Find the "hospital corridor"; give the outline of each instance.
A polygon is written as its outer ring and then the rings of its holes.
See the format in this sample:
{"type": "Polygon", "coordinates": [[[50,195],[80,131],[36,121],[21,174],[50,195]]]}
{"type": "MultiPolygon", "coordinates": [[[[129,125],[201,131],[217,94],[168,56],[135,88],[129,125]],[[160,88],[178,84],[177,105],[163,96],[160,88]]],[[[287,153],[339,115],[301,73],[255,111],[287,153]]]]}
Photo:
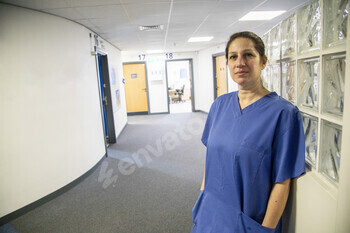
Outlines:
{"type": "Polygon", "coordinates": [[[350,46],[348,13],[350,8],[350,0],[118,0],[0,0],[0,233],[246,233],[312,233],[350,233],[350,136],[350,46]],[[285,202],[273,228],[266,226],[275,188],[288,184],[285,202]],[[253,93],[250,104],[243,105],[243,97],[253,93]],[[271,192],[269,203],[262,197],[271,192]]]}

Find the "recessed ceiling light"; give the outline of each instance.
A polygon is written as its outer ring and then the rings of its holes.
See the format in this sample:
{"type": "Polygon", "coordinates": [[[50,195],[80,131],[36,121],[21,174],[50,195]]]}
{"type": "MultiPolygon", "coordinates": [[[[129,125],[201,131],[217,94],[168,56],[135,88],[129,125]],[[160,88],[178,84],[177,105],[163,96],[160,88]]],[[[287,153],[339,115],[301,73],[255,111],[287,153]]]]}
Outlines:
{"type": "Polygon", "coordinates": [[[270,20],[286,12],[287,11],[251,11],[240,19],[238,20],[241,21],[248,21],[265,20],[270,20]]]}
{"type": "Polygon", "coordinates": [[[213,39],[213,36],[209,36],[211,37],[193,37],[189,38],[188,42],[205,42],[209,41],[213,39]]]}
{"type": "Polygon", "coordinates": [[[146,52],[150,54],[153,53],[162,53],[165,51],[163,50],[147,50],[146,52]]]}

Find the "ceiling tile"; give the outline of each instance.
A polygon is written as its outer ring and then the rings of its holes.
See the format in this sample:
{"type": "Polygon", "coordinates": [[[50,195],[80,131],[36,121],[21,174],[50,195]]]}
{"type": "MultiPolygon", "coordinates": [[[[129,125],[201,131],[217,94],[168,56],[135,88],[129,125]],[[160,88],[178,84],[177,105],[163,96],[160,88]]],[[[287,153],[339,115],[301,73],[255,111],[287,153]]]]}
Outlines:
{"type": "Polygon", "coordinates": [[[241,1],[222,1],[218,3],[216,7],[212,10],[212,13],[220,14],[221,13],[226,13],[230,12],[233,14],[238,14],[243,15],[247,13],[257,6],[263,2],[263,0],[255,0],[245,1],[239,0],[241,1]]]}
{"type": "Polygon", "coordinates": [[[188,16],[192,16],[196,18],[199,17],[203,17],[203,19],[216,7],[217,3],[216,1],[211,1],[204,4],[202,2],[198,1],[192,1],[188,2],[174,2],[172,10],[172,16],[176,16],[178,15],[182,16],[184,15],[188,17],[188,16]]]}
{"type": "Polygon", "coordinates": [[[73,20],[84,19],[84,17],[78,12],[73,8],[58,8],[56,9],[46,9],[45,12],[62,17],[73,20]]]}
{"type": "Polygon", "coordinates": [[[7,3],[20,6],[29,8],[34,9],[40,10],[44,9],[61,8],[65,8],[69,7],[69,4],[67,4],[66,0],[57,0],[53,1],[41,0],[1,0],[0,2],[7,3]]]}
{"type": "Polygon", "coordinates": [[[162,25],[166,26],[168,20],[168,16],[146,16],[142,17],[134,17],[132,20],[133,23],[138,26],[142,25],[146,26],[157,25],[162,25]]]}
{"type": "Polygon", "coordinates": [[[123,19],[127,19],[127,17],[123,9],[120,5],[106,5],[106,6],[86,7],[75,7],[76,11],[80,13],[84,18],[104,18],[123,19]]]}
{"type": "Polygon", "coordinates": [[[202,49],[220,43],[224,43],[232,33],[245,30],[251,30],[261,35],[270,29],[296,10],[296,7],[309,1],[306,0],[232,0],[0,0],[0,2],[12,4],[47,12],[56,15],[72,20],[89,28],[122,50],[143,50],[153,48],[166,46],[175,51],[190,51],[202,49]],[[270,21],[264,21],[242,22],[238,21],[243,15],[252,10],[275,10],[288,9],[288,12],[270,21]],[[138,25],[156,25],[159,24],[164,24],[164,31],[154,33],[148,32],[142,32],[138,30],[138,25]],[[215,36],[212,41],[205,43],[187,43],[188,38],[192,36],[209,36],[215,36]],[[167,33],[167,41],[165,41],[165,34],[167,33]],[[169,25],[168,20],[170,13],[171,13],[169,25]],[[171,2],[173,3],[171,12],[169,12],[171,8],[171,2]]]}
{"type": "Polygon", "coordinates": [[[99,1],[93,0],[67,0],[68,4],[72,7],[78,7],[91,6],[95,6],[112,5],[120,5],[120,1],[118,0],[97,0],[99,1]]]}
{"type": "Polygon", "coordinates": [[[99,18],[95,19],[89,19],[89,22],[94,25],[98,27],[106,29],[111,28],[130,28],[130,24],[128,20],[126,19],[119,19],[119,20],[107,18],[99,18]]]}
{"type": "Polygon", "coordinates": [[[194,2],[198,3],[198,2],[202,4],[217,2],[220,0],[173,0],[175,4],[176,3],[183,3],[190,2],[194,2]]]}
{"type": "Polygon", "coordinates": [[[150,4],[165,3],[169,3],[170,5],[171,0],[122,0],[123,4],[127,5],[128,4],[150,4]]]}
{"type": "Polygon", "coordinates": [[[184,25],[198,25],[204,21],[207,16],[208,15],[176,15],[172,14],[171,17],[170,22],[173,23],[180,23],[184,25]]]}
{"type": "Polygon", "coordinates": [[[308,0],[296,0],[290,1],[272,0],[268,0],[270,1],[266,1],[263,5],[259,6],[256,10],[260,11],[271,10],[284,10],[288,11],[296,7],[300,7],[300,6],[304,5],[310,1],[308,0]]]}
{"type": "Polygon", "coordinates": [[[170,7],[170,3],[168,2],[152,3],[148,3],[142,2],[144,3],[136,4],[129,4],[125,5],[125,7],[130,17],[133,19],[141,18],[145,16],[166,16],[166,18],[169,14],[170,7]]]}

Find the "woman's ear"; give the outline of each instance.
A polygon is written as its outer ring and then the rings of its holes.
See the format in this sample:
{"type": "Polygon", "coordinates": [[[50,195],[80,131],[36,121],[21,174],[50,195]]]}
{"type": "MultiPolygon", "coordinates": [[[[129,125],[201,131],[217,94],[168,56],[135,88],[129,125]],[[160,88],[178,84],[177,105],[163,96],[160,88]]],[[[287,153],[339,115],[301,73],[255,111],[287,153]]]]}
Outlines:
{"type": "Polygon", "coordinates": [[[263,60],[262,58],[262,65],[261,70],[262,70],[266,67],[268,59],[267,56],[264,56],[263,60]]]}

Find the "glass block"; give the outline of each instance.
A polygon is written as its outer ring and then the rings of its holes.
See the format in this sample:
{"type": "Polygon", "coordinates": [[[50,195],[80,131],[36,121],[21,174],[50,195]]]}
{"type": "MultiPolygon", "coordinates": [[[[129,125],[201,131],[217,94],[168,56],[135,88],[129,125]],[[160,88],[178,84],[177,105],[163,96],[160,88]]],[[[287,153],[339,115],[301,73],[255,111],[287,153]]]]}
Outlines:
{"type": "Polygon", "coordinates": [[[313,1],[308,5],[302,8],[298,12],[298,23],[297,27],[298,35],[298,51],[302,53],[302,52],[314,50],[319,49],[320,45],[321,36],[320,31],[321,26],[320,21],[321,16],[320,11],[320,6],[319,1],[313,1]]]}
{"type": "Polygon", "coordinates": [[[287,57],[294,56],[295,54],[296,42],[295,44],[296,32],[296,16],[294,13],[293,15],[283,21],[281,25],[281,56],[283,57],[287,57]]]}
{"type": "Polygon", "coordinates": [[[329,55],[324,58],[324,62],[323,93],[322,92],[323,101],[322,112],[331,114],[342,117],[343,113],[344,101],[344,90],[346,62],[346,53],[339,54],[329,55]]]}
{"type": "Polygon", "coordinates": [[[347,36],[347,21],[348,17],[349,5],[350,4],[348,0],[324,0],[324,25],[325,30],[324,31],[324,35],[325,47],[329,47],[344,43],[347,36]]]}
{"type": "Polygon", "coordinates": [[[270,67],[268,64],[263,71],[262,69],[261,76],[263,84],[263,85],[266,89],[271,90],[269,89],[270,87],[271,80],[270,76],[271,78],[270,71],[270,67]]]}
{"type": "Polygon", "coordinates": [[[269,32],[265,34],[262,37],[263,43],[264,41],[265,49],[265,54],[268,58],[269,60],[270,56],[270,34],[269,32]]]}
{"type": "Polygon", "coordinates": [[[303,126],[304,130],[305,140],[305,158],[308,163],[313,167],[315,168],[316,166],[317,149],[318,131],[318,120],[317,118],[304,113],[302,113],[303,126]]]}
{"type": "Polygon", "coordinates": [[[279,95],[281,95],[281,67],[279,63],[277,64],[275,64],[271,65],[270,70],[270,78],[271,76],[270,89],[268,90],[272,91],[274,91],[279,95]]]}
{"type": "Polygon", "coordinates": [[[341,150],[342,130],[341,126],[331,123],[327,121],[322,121],[322,129],[321,146],[322,144],[320,158],[319,171],[334,182],[338,182],[339,177],[339,173],[341,154],[341,150]]]}
{"type": "Polygon", "coordinates": [[[298,62],[298,93],[298,105],[307,107],[316,110],[318,109],[318,87],[319,71],[320,73],[319,67],[320,63],[319,58],[308,59],[302,60],[298,62]]]}
{"type": "Polygon", "coordinates": [[[296,62],[294,61],[290,61],[286,62],[282,62],[282,89],[281,91],[282,97],[294,103],[295,101],[295,88],[296,62]]]}
{"type": "Polygon", "coordinates": [[[281,38],[281,29],[279,24],[278,26],[274,27],[270,32],[270,55],[269,59],[272,60],[280,60],[281,38]]]}

